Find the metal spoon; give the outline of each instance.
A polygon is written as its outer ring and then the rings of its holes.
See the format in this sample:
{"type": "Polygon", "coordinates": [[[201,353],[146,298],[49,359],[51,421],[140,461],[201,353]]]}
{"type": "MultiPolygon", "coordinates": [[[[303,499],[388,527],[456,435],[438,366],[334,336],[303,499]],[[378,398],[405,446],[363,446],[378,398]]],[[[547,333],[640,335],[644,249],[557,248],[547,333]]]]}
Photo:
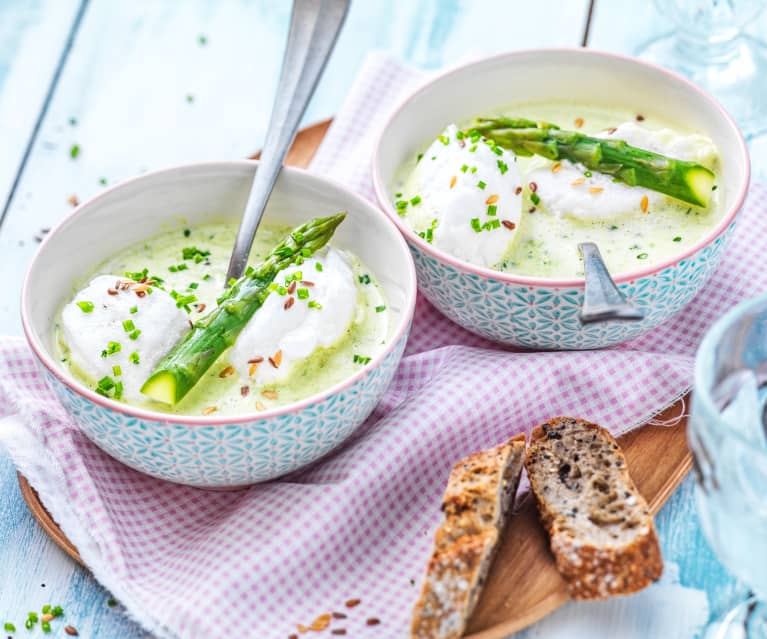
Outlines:
{"type": "Polygon", "coordinates": [[[255,234],[288,150],[295,136],[298,126],[334,46],[348,10],[350,0],[294,0],[288,37],[279,81],[260,162],[254,178],[249,196],[235,242],[227,273],[227,282],[240,278],[245,270],[255,234]]]}
{"type": "Polygon", "coordinates": [[[644,312],[629,304],[611,277],[602,258],[597,245],[591,241],[577,245],[584,259],[585,281],[584,299],[579,317],[582,324],[601,322],[611,320],[638,321],[644,319],[644,312]]]}

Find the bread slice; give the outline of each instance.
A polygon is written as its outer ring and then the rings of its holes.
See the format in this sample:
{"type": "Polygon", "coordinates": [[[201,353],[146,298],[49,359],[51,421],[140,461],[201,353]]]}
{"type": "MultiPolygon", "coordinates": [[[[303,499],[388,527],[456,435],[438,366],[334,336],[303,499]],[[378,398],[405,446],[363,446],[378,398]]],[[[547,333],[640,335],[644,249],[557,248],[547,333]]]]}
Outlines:
{"type": "Polygon", "coordinates": [[[525,435],[521,434],[501,445],[472,455],[456,463],[451,470],[442,506],[445,520],[436,532],[434,550],[428,565],[420,596],[414,608],[411,632],[412,639],[457,639],[461,637],[469,617],[478,599],[508,513],[512,507],[524,461],[525,435]]]}
{"type": "Polygon", "coordinates": [[[616,441],[607,430],[589,422],[569,417],[558,417],[536,427],[532,433],[525,464],[542,522],[548,533],[558,569],[568,584],[570,594],[573,599],[600,599],[639,590],[661,577],[663,564],[654,524],[647,504],[629,476],[625,458],[616,441]]]}

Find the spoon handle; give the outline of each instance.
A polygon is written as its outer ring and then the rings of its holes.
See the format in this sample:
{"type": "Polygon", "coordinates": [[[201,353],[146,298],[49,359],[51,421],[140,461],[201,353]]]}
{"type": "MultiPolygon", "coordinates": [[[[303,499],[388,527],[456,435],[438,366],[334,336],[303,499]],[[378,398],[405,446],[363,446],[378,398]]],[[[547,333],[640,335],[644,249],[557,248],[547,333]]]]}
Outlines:
{"type": "Polygon", "coordinates": [[[350,0],[294,0],[288,37],[279,81],[260,162],[256,172],[236,239],[227,274],[227,282],[242,275],[245,269],[255,234],[285,157],[295,136],[298,126],[334,46],[348,10],[350,0]]]}
{"type": "Polygon", "coordinates": [[[579,317],[582,324],[615,320],[636,321],[644,319],[644,312],[629,304],[614,282],[606,267],[596,244],[589,242],[578,244],[584,260],[585,280],[584,299],[579,317]]]}

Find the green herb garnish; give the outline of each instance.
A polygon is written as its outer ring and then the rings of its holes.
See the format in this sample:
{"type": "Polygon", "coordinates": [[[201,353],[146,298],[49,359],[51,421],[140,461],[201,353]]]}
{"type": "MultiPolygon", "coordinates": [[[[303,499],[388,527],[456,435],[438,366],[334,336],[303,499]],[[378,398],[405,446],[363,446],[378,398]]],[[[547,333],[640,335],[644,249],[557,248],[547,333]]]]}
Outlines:
{"type": "Polygon", "coordinates": [[[79,301],[75,304],[85,313],[90,313],[94,310],[95,306],[92,302],[88,301],[79,301]]]}
{"type": "Polygon", "coordinates": [[[353,358],[354,363],[362,364],[366,364],[370,362],[371,361],[371,357],[358,355],[359,354],[355,354],[354,353],[353,358]]]}
{"type": "Polygon", "coordinates": [[[378,313],[380,313],[387,309],[385,305],[380,305],[375,307],[375,311],[378,313]]]}

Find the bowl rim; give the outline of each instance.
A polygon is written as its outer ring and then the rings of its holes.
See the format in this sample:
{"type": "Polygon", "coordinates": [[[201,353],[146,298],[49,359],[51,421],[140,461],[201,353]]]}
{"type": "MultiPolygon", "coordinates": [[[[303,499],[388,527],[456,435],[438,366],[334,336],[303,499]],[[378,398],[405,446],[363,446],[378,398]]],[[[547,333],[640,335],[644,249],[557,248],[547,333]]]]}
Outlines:
{"type": "Polygon", "coordinates": [[[380,168],[381,147],[392,123],[409,105],[412,100],[431,89],[436,84],[445,81],[474,67],[496,63],[505,59],[540,54],[602,58],[612,59],[642,67],[658,74],[666,76],[695,93],[717,111],[736,137],[740,158],[745,168],[743,178],[731,207],[715,227],[685,251],[652,265],[612,276],[616,283],[629,283],[645,277],[652,276],[689,258],[714,241],[725,232],[741,209],[748,192],[751,172],[750,159],[745,140],[742,133],[732,117],[713,96],[682,75],[659,66],[627,55],[581,47],[556,47],[524,49],[504,52],[484,57],[453,67],[446,71],[430,78],[406,94],[389,115],[376,141],[372,159],[373,186],[379,205],[393,221],[409,243],[441,263],[445,263],[460,271],[480,277],[523,286],[550,288],[584,288],[586,278],[547,278],[512,274],[476,265],[460,259],[433,246],[417,235],[398,215],[387,195],[380,168]]]}
{"type": "Polygon", "coordinates": [[[25,337],[37,358],[54,377],[76,394],[97,405],[137,419],[191,426],[221,426],[263,421],[280,416],[299,412],[347,389],[377,368],[394,350],[408,333],[415,312],[417,285],[414,261],[404,238],[390,218],[371,202],[334,179],[318,175],[302,168],[286,166],[281,170],[302,180],[306,180],[321,188],[332,187],[338,190],[342,197],[349,199],[349,207],[367,208],[393,227],[393,241],[400,243],[406,257],[407,279],[405,283],[406,296],[402,314],[393,336],[382,350],[359,370],[328,388],[296,402],[263,411],[227,416],[200,416],[165,413],[137,407],[99,395],[61,369],[34,334],[28,312],[30,296],[30,274],[47,245],[60,229],[75,222],[94,204],[115,192],[141,181],[159,176],[178,174],[195,169],[239,169],[259,166],[259,160],[243,159],[186,163],[173,165],[132,177],[107,188],[80,204],[58,222],[46,236],[38,248],[25,272],[21,295],[21,321],[25,337]]]}

